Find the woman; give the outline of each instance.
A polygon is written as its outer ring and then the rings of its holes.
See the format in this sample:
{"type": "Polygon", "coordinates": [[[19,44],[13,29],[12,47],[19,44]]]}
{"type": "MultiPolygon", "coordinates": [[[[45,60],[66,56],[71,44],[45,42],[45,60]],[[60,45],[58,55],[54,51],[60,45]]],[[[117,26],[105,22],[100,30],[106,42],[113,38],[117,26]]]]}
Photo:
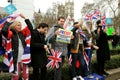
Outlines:
{"type": "MultiPolygon", "coordinates": [[[[30,32],[28,28],[29,27],[27,27],[22,30],[22,26],[20,21],[13,21],[13,22],[11,25],[12,18],[8,18],[4,25],[5,26],[1,29],[3,30],[1,31],[4,36],[4,38],[5,36],[7,40],[6,46],[6,53],[10,54],[12,53],[14,66],[10,71],[10,69],[9,67],[9,72],[10,72],[14,73],[12,75],[12,79],[10,80],[18,80],[19,78],[21,68],[22,68],[23,76],[22,74],[22,79],[24,80],[28,80],[29,75],[28,74],[28,67],[27,63],[31,62],[30,61],[29,47],[30,43],[30,38],[27,38],[30,36],[30,32]],[[24,59],[23,59],[23,55],[26,54],[28,53],[27,57],[24,57],[24,59]],[[8,43],[9,41],[9,44],[7,44],[8,43]],[[27,48],[28,50],[25,49],[27,48]]],[[[24,21],[28,21],[28,19],[26,19],[24,15],[20,14],[21,19],[22,18],[26,20],[24,21]]],[[[12,55],[8,55],[9,58],[12,55]]],[[[9,65],[7,66],[11,67],[9,65]]],[[[11,66],[11,61],[10,64],[11,66]]],[[[6,55],[8,54],[4,54],[6,55]]]]}
{"type": "Polygon", "coordinates": [[[84,69],[84,65],[85,65],[82,52],[81,48],[82,48],[81,44],[79,43],[83,41],[80,37],[79,32],[78,34],[78,30],[80,27],[78,26],[82,25],[78,23],[80,22],[74,22],[73,26],[75,27],[72,29],[72,30],[74,38],[71,40],[70,49],[70,51],[72,55],[72,60],[71,65],[72,63],[72,70],[71,68],[72,72],[72,77],[73,79],[71,80],[77,80],[78,77],[80,80],[84,80],[81,75],[82,75],[81,71],[82,73],[82,69],[84,69]],[[78,66],[76,70],[76,63],[78,60],[81,64],[81,65],[79,68],[78,66]]]}
{"type": "MultiPolygon", "coordinates": [[[[34,29],[31,27],[30,32],[31,30],[31,45],[30,43],[31,49],[30,47],[31,53],[31,62],[33,69],[33,73],[34,79],[32,80],[46,80],[46,71],[47,73],[46,68],[47,61],[46,50],[48,53],[48,46],[46,45],[45,38],[45,34],[46,34],[48,29],[48,25],[45,23],[40,23],[38,27],[34,29]],[[39,70],[40,68],[40,72],[39,70]]],[[[29,23],[31,22],[27,22],[28,25],[31,26],[33,26],[29,23]]]]}

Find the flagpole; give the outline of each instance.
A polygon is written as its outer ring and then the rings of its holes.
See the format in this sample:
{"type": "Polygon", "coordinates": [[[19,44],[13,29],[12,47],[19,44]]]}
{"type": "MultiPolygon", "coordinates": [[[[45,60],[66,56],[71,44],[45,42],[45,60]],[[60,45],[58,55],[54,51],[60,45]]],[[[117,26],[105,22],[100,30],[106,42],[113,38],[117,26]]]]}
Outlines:
{"type": "MultiPolygon", "coordinates": [[[[8,0],[8,4],[9,3],[13,4],[13,0],[8,0]]],[[[11,16],[13,14],[12,12],[11,16]]]]}
{"type": "Polygon", "coordinates": [[[8,0],[8,4],[10,2],[12,5],[13,1],[14,0],[8,0]]]}
{"type": "Polygon", "coordinates": [[[13,2],[13,0],[11,0],[11,5],[13,2]]]}

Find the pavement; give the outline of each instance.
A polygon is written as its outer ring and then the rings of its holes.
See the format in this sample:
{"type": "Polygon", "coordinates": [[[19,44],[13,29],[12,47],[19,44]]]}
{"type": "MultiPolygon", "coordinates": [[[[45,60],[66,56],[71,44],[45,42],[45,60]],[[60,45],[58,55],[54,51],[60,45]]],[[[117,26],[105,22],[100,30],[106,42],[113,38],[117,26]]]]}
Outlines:
{"type": "Polygon", "coordinates": [[[109,77],[108,75],[105,80],[120,80],[120,68],[115,68],[117,69],[112,69],[105,72],[109,73],[109,77]]]}

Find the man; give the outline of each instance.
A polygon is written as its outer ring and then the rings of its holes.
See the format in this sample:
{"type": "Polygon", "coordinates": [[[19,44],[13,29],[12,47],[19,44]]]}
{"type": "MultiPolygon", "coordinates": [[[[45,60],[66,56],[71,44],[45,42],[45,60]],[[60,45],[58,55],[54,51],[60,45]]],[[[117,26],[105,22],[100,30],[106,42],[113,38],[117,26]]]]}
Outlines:
{"type": "Polygon", "coordinates": [[[59,68],[53,68],[55,69],[54,72],[54,80],[62,80],[62,74],[61,76],[62,70],[62,66],[64,62],[65,58],[65,56],[66,56],[68,51],[67,48],[67,44],[59,42],[56,42],[56,36],[58,35],[59,31],[58,30],[59,28],[63,29],[64,21],[65,23],[65,18],[63,17],[59,17],[57,23],[49,30],[47,35],[46,36],[46,40],[50,42],[51,44],[51,48],[60,52],[62,52],[62,57],[61,55],[62,61],[63,62],[59,63],[59,68]]]}
{"type": "Polygon", "coordinates": [[[26,21],[26,22],[29,27],[31,34],[30,50],[31,56],[31,63],[33,70],[33,80],[46,80],[47,68],[46,69],[47,59],[47,54],[45,53],[49,53],[48,49],[48,45],[47,47],[45,40],[45,36],[48,30],[48,26],[49,28],[48,24],[44,23],[41,23],[37,26],[36,27],[34,30],[33,27],[30,21],[26,21]]]}
{"type": "Polygon", "coordinates": [[[98,38],[96,39],[96,43],[99,48],[97,51],[97,63],[98,69],[97,67],[98,74],[103,75],[107,75],[109,74],[104,71],[105,62],[106,60],[110,60],[110,53],[107,39],[107,35],[104,28],[103,30],[102,28],[102,24],[100,20],[99,19],[96,23],[97,25],[97,29],[95,31],[96,35],[97,33],[98,38]]]}

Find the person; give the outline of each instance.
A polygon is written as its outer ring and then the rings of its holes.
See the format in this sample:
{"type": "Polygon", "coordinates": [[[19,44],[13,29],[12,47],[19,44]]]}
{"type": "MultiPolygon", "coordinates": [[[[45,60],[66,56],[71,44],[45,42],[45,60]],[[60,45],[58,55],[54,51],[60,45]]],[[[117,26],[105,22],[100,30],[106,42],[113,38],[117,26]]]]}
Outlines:
{"type": "Polygon", "coordinates": [[[107,39],[107,35],[105,31],[106,30],[102,28],[102,24],[100,20],[99,19],[96,23],[97,25],[97,29],[95,31],[96,35],[97,33],[98,38],[96,40],[96,44],[99,48],[97,51],[97,70],[99,75],[107,75],[109,74],[104,71],[105,61],[110,60],[110,53],[107,39]]]}
{"type": "Polygon", "coordinates": [[[113,32],[112,35],[112,48],[116,48],[119,41],[119,35],[118,37],[117,32],[113,32]]]}
{"type": "Polygon", "coordinates": [[[85,76],[90,77],[88,78],[93,78],[92,74],[91,65],[92,51],[93,48],[97,50],[98,48],[99,50],[98,46],[95,45],[95,41],[94,41],[97,36],[96,36],[94,31],[92,31],[93,26],[92,28],[92,22],[86,22],[86,28],[83,29],[84,35],[85,33],[87,40],[88,38],[87,44],[84,40],[84,48],[89,60],[88,66],[86,63],[85,70],[85,76]]]}
{"type": "Polygon", "coordinates": [[[82,70],[84,69],[84,65],[85,65],[83,57],[82,51],[81,47],[82,48],[80,45],[80,34],[76,31],[78,30],[80,25],[79,24],[78,22],[74,22],[73,26],[75,27],[72,29],[72,30],[74,38],[71,40],[70,49],[70,51],[72,55],[72,64],[71,62],[72,66],[72,69],[71,67],[72,71],[72,80],[77,80],[77,78],[80,78],[80,80],[84,80],[81,75],[82,70]],[[81,65],[76,69],[76,62],[79,61],[81,65]],[[78,73],[78,74],[77,75],[77,73],[78,73]]]}
{"type": "Polygon", "coordinates": [[[61,59],[62,57],[62,61],[63,62],[59,63],[59,68],[54,68],[54,80],[62,80],[62,66],[64,62],[65,58],[65,56],[66,56],[68,51],[67,48],[67,44],[65,43],[60,42],[56,42],[56,37],[59,32],[58,29],[61,28],[63,29],[64,21],[65,23],[65,18],[61,16],[58,18],[58,19],[57,23],[49,30],[47,35],[46,36],[46,40],[50,42],[48,43],[51,43],[51,48],[60,52],[62,52],[62,54],[61,59]]]}
{"type": "Polygon", "coordinates": [[[47,59],[47,54],[45,53],[49,53],[48,48],[47,44],[46,46],[45,36],[48,30],[48,26],[49,28],[48,24],[44,23],[41,23],[38,25],[39,26],[34,29],[33,28],[30,22],[30,21],[25,22],[30,26],[31,38],[30,47],[31,45],[30,49],[31,57],[31,64],[33,68],[33,77],[34,79],[32,80],[46,80],[47,68],[46,69],[47,59]]]}
{"type": "MultiPolygon", "coordinates": [[[[31,51],[28,49],[27,52],[25,51],[26,47],[28,47],[30,39],[25,39],[28,37],[26,36],[30,36],[30,33],[28,27],[24,27],[26,28],[22,29],[22,26],[20,21],[13,21],[13,24],[12,22],[11,24],[12,20],[11,18],[8,18],[4,25],[4,26],[1,31],[4,37],[6,37],[6,39],[10,40],[10,38],[12,42],[11,43],[12,49],[11,53],[12,51],[13,59],[14,67],[12,73],[12,79],[10,80],[18,80],[19,78],[20,72],[22,68],[22,74],[23,72],[22,77],[23,80],[28,80],[29,76],[28,69],[28,64],[25,63],[27,62],[23,62],[26,61],[26,60],[23,61],[22,56],[23,56],[24,52],[26,54],[28,52],[30,54],[29,52],[31,51]],[[25,35],[26,32],[26,34],[28,33],[29,35],[25,35]],[[28,42],[25,41],[28,40],[28,42]]],[[[20,17],[24,19],[26,21],[28,21],[28,19],[26,19],[26,17],[22,14],[20,14],[20,17]]],[[[27,59],[29,61],[26,63],[29,63],[30,61],[30,57],[29,55],[27,59]]],[[[7,47],[6,47],[7,49],[6,50],[9,48],[7,47]]],[[[13,64],[11,63],[10,63],[11,65],[13,64]]]]}

